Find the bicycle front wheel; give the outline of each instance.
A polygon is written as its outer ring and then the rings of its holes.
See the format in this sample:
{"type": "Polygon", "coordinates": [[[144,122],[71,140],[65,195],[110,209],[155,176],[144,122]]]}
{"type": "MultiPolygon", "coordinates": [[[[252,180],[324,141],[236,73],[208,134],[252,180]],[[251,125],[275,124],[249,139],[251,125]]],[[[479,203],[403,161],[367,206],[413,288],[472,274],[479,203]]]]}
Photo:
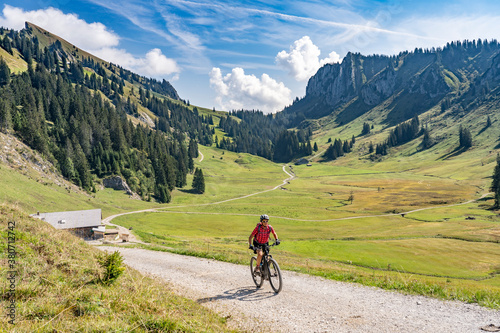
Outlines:
{"type": "Polygon", "coordinates": [[[269,277],[269,281],[273,290],[277,293],[281,291],[283,283],[282,278],[281,272],[278,264],[274,259],[270,259],[268,263],[269,277]]]}
{"type": "Polygon", "coordinates": [[[257,266],[257,259],[256,257],[252,257],[250,263],[250,265],[251,275],[254,282],[258,289],[259,288],[263,285],[264,280],[261,273],[255,273],[255,269],[257,266]]]}

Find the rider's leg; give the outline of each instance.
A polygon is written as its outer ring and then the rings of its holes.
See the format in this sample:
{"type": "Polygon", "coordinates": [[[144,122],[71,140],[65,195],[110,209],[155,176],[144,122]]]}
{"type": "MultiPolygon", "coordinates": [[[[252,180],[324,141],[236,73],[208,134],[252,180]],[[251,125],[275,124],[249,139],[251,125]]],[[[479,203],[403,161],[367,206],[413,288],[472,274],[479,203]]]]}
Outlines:
{"type": "Polygon", "coordinates": [[[260,269],[260,264],[263,256],[263,252],[260,248],[257,252],[257,260],[256,265],[257,263],[257,269],[260,269]]]}

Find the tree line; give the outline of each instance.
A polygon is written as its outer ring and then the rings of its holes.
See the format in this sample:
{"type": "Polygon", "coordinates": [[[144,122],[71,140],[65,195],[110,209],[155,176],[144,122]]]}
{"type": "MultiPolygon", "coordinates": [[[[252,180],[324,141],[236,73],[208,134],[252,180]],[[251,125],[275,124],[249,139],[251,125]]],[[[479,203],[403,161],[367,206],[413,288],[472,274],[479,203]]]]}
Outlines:
{"type": "Polygon", "coordinates": [[[226,138],[216,139],[216,143],[217,147],[232,151],[249,153],[263,157],[276,162],[288,162],[295,158],[311,154],[312,150],[310,139],[312,132],[310,129],[301,129],[297,131],[291,131],[286,128],[287,121],[282,117],[271,114],[265,115],[260,111],[239,110],[230,112],[225,117],[221,117],[218,127],[222,129],[231,139],[226,138]]]}
{"type": "MultiPolygon", "coordinates": [[[[353,136],[351,140],[352,141],[347,140],[343,141],[339,139],[335,139],[333,144],[330,144],[329,146],[323,155],[323,156],[326,161],[333,160],[334,160],[350,152],[351,152],[352,148],[355,143],[355,137],[353,136]]],[[[331,142],[331,139],[328,140],[331,142]]]]}
{"type": "Polygon", "coordinates": [[[53,163],[65,177],[88,191],[94,191],[96,178],[115,174],[123,176],[131,188],[145,199],[150,199],[154,195],[159,202],[170,202],[170,191],[177,187],[187,186],[186,175],[194,170],[193,158],[198,154],[198,140],[211,145],[211,131],[206,121],[186,107],[152,96],[146,100],[146,105],[159,114],[157,127],[163,127],[160,132],[141,125],[134,126],[127,118],[127,114],[133,114],[138,106],[123,97],[123,82],[115,76],[111,79],[102,72],[95,86],[89,87],[91,80],[87,74],[82,77],[81,63],[69,62],[61,53],[50,51],[48,47],[40,51],[37,40],[32,41],[25,32],[19,33],[11,31],[2,38],[0,46],[4,45],[7,38],[13,47],[23,47],[20,51],[28,64],[28,71],[12,76],[5,61],[0,59],[0,111],[0,130],[5,133],[12,133],[53,163]],[[104,93],[109,83],[111,102],[96,93],[96,89],[104,93]]]}

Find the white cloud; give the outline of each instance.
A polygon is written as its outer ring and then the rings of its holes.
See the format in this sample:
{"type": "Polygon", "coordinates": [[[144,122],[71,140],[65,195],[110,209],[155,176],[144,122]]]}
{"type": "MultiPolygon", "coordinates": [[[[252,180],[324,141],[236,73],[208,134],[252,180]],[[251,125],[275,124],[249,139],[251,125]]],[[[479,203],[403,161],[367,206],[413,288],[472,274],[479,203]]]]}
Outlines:
{"type": "Polygon", "coordinates": [[[170,74],[174,73],[179,72],[179,68],[174,60],[170,59],[163,55],[161,50],[157,48],[151,50],[147,53],[145,58],[140,60],[138,67],[141,68],[141,71],[153,76],[160,74],[170,74]]]}
{"type": "Polygon", "coordinates": [[[156,48],[149,51],[144,58],[138,58],[133,56],[133,55],[122,49],[114,48],[102,48],[102,49],[91,51],[91,53],[105,60],[121,66],[125,68],[146,76],[157,77],[157,78],[180,72],[180,69],[175,60],[168,58],[164,55],[163,55],[161,50],[156,48]]]}
{"type": "Polygon", "coordinates": [[[210,85],[215,90],[217,95],[216,100],[220,107],[226,110],[237,109],[257,109],[267,113],[271,113],[282,110],[284,106],[288,105],[292,102],[291,95],[291,90],[282,83],[276,81],[266,74],[262,74],[260,79],[253,75],[245,75],[243,68],[233,68],[231,72],[223,76],[220,69],[214,67],[210,73],[210,85]]]}
{"type": "Polygon", "coordinates": [[[311,76],[315,74],[320,67],[327,63],[340,62],[340,56],[335,52],[331,52],[327,58],[320,60],[319,57],[321,52],[318,47],[314,44],[308,36],[305,36],[300,39],[295,41],[288,52],[284,50],[278,53],[276,57],[276,63],[286,69],[298,81],[303,81],[308,80],[311,76]]]}
{"type": "Polygon", "coordinates": [[[63,38],[82,49],[97,49],[105,47],[113,47],[119,44],[119,36],[102,24],[97,22],[91,23],[90,24],[79,18],[74,14],[66,14],[59,10],[51,7],[42,10],[24,11],[23,9],[5,5],[0,20],[0,25],[17,30],[23,29],[26,21],[33,23],[63,38]]]}
{"type": "Polygon", "coordinates": [[[0,26],[6,27],[18,30],[24,28],[25,21],[31,22],[81,48],[107,61],[112,62],[142,75],[155,77],[159,78],[168,75],[181,72],[175,60],[166,57],[161,50],[156,48],[151,50],[143,57],[136,57],[124,50],[118,48],[120,37],[104,25],[98,22],[90,23],[78,18],[76,14],[66,14],[59,10],[51,7],[43,10],[25,11],[23,9],[5,5],[0,20],[0,26]]]}

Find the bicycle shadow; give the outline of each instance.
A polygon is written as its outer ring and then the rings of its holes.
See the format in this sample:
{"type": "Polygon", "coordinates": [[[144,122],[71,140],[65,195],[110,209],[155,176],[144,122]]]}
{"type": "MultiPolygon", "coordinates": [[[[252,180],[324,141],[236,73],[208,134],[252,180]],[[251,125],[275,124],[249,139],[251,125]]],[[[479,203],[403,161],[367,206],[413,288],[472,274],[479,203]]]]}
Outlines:
{"type": "Polygon", "coordinates": [[[224,293],[219,295],[199,299],[196,301],[200,304],[221,300],[235,300],[249,302],[253,302],[262,300],[270,298],[276,296],[277,294],[273,292],[267,292],[257,288],[253,287],[245,287],[241,288],[233,289],[222,292],[224,293]]]}

